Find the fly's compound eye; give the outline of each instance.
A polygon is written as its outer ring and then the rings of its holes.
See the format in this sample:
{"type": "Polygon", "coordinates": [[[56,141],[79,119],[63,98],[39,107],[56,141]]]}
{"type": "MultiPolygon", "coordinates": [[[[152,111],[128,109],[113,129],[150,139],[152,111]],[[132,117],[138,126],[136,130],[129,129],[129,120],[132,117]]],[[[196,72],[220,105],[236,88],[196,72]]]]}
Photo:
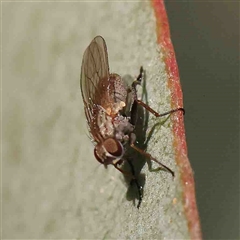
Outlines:
{"type": "Polygon", "coordinates": [[[119,160],[120,160],[123,155],[124,151],[122,144],[120,142],[113,138],[107,138],[103,143],[99,143],[99,144],[95,146],[94,153],[96,159],[101,163],[106,165],[110,164],[114,164],[114,161],[119,160]]]}
{"type": "Polygon", "coordinates": [[[122,157],[123,153],[123,147],[121,143],[115,139],[113,138],[110,138],[106,139],[103,143],[103,147],[105,148],[106,152],[106,156],[111,158],[111,157],[115,159],[118,158],[118,159],[122,157]]]}

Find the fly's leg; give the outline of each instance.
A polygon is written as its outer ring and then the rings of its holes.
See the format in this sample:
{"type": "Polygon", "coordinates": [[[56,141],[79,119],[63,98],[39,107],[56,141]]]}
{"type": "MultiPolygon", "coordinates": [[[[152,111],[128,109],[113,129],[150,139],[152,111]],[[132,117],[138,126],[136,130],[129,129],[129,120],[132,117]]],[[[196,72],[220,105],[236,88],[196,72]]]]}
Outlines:
{"type": "Polygon", "coordinates": [[[140,68],[140,72],[137,78],[135,78],[137,79],[133,81],[132,85],[132,89],[134,100],[137,99],[137,92],[136,87],[137,85],[141,85],[142,80],[144,77],[144,71],[142,65],[140,68]]]}
{"type": "Polygon", "coordinates": [[[123,174],[132,178],[133,179],[135,179],[135,176],[131,173],[127,171],[122,170],[119,166],[120,165],[124,162],[123,161],[121,158],[120,160],[116,161],[118,162],[112,163],[113,166],[123,174]]]}
{"type": "Polygon", "coordinates": [[[177,108],[164,113],[160,114],[157,112],[153,110],[153,109],[143,102],[141,100],[135,99],[135,102],[143,107],[148,111],[152,113],[155,117],[160,117],[173,113],[178,111],[182,111],[184,116],[185,112],[184,108],[177,108]]]}
{"type": "MultiPolygon", "coordinates": [[[[185,114],[185,110],[183,108],[179,108],[171,110],[167,112],[160,114],[154,110],[149,106],[140,100],[138,100],[137,95],[136,86],[141,84],[141,82],[144,77],[144,71],[142,66],[140,69],[139,77],[138,75],[137,79],[132,83],[132,88],[134,100],[131,111],[131,122],[134,123],[137,117],[137,107],[138,103],[140,105],[148,111],[152,113],[153,115],[157,117],[161,117],[166,115],[171,114],[178,111],[182,111],[184,115],[185,114]]],[[[133,149],[137,151],[149,159],[157,163],[164,169],[171,173],[174,178],[174,172],[169,168],[160,162],[156,159],[150,154],[141,149],[136,146],[135,147],[135,143],[136,137],[134,133],[131,133],[130,138],[130,145],[133,149]]]]}
{"type": "MultiPolygon", "coordinates": [[[[135,177],[134,179],[132,179],[135,183],[137,187],[138,190],[139,200],[137,207],[139,210],[143,197],[143,187],[141,185],[140,186],[138,181],[135,177]]],[[[135,175],[135,173],[133,165],[131,161],[129,160],[126,161],[129,163],[129,164],[131,168],[132,174],[134,177],[135,175]]]]}
{"type": "Polygon", "coordinates": [[[140,105],[157,117],[161,117],[175,112],[178,111],[182,111],[184,116],[185,113],[185,110],[182,108],[177,108],[164,113],[160,114],[152,109],[152,108],[140,100],[137,99],[137,95],[136,86],[141,84],[141,82],[144,77],[144,71],[142,65],[140,68],[140,72],[136,80],[132,83],[132,87],[134,94],[134,101],[133,106],[135,102],[136,103],[140,105]]]}
{"type": "Polygon", "coordinates": [[[140,206],[142,201],[143,195],[142,193],[143,187],[139,185],[138,181],[135,176],[135,173],[134,168],[131,162],[128,159],[127,162],[129,163],[131,170],[132,173],[131,173],[127,171],[122,170],[118,165],[121,165],[123,161],[122,159],[120,160],[119,160],[115,163],[113,163],[113,166],[123,174],[128,176],[131,177],[132,181],[134,181],[137,187],[139,196],[139,201],[137,206],[138,210],[140,206]]]}
{"type": "Polygon", "coordinates": [[[138,84],[141,84],[141,82],[144,77],[144,71],[142,65],[140,68],[140,72],[136,80],[137,83],[138,81],[138,84]]]}
{"type": "Polygon", "coordinates": [[[137,110],[138,105],[137,101],[135,101],[137,98],[137,88],[136,90],[137,85],[141,85],[142,80],[144,77],[144,71],[142,65],[140,68],[140,72],[138,76],[134,82],[133,80],[132,87],[131,91],[133,95],[133,101],[131,109],[131,116],[130,120],[131,124],[135,125],[137,120],[137,116],[138,108],[137,110]]]}
{"type": "Polygon", "coordinates": [[[134,142],[135,144],[136,137],[134,133],[131,133],[130,140],[130,146],[135,150],[149,159],[159,164],[162,168],[166,170],[174,177],[175,175],[173,171],[169,168],[160,162],[150,154],[141,149],[136,146],[135,146],[134,142]]]}
{"type": "Polygon", "coordinates": [[[135,126],[136,122],[137,122],[138,110],[138,103],[135,101],[134,101],[131,108],[131,112],[130,123],[135,126]]]}
{"type": "Polygon", "coordinates": [[[159,165],[170,173],[171,173],[173,177],[175,176],[174,172],[169,168],[160,162],[156,159],[150,154],[137,147],[133,144],[131,144],[131,147],[146,157],[155,162],[159,164],[159,165]]]}

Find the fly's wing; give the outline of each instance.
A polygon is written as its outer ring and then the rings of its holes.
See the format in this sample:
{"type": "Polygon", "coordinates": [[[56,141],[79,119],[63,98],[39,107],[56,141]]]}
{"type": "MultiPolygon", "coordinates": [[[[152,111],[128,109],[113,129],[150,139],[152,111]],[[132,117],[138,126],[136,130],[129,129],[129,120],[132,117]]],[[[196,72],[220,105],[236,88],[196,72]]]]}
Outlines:
{"type": "Polygon", "coordinates": [[[92,41],[88,47],[85,51],[83,58],[81,71],[81,75],[80,84],[83,100],[85,104],[92,104],[93,99],[96,99],[96,94],[98,94],[97,87],[100,80],[105,78],[109,79],[109,67],[108,62],[107,49],[105,41],[101,36],[96,36],[92,41]]]}
{"type": "Polygon", "coordinates": [[[108,62],[107,49],[105,41],[101,36],[95,37],[87,48],[84,53],[81,70],[80,85],[83,101],[84,103],[85,113],[89,127],[90,132],[94,140],[98,142],[101,138],[99,128],[97,124],[97,117],[101,110],[101,106],[99,106],[101,99],[101,91],[98,89],[100,85],[99,82],[104,79],[109,79],[109,67],[108,62]]]}

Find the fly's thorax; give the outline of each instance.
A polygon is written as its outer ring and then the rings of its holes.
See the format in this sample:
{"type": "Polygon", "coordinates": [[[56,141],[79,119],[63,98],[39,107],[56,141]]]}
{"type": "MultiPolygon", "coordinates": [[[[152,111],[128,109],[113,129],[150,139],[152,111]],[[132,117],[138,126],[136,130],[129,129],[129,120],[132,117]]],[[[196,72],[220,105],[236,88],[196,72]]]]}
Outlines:
{"type": "Polygon", "coordinates": [[[115,135],[116,139],[123,143],[123,144],[127,142],[129,138],[129,135],[133,132],[134,128],[134,126],[130,123],[130,119],[131,118],[120,115],[117,115],[119,116],[115,117],[113,124],[114,125],[115,135]]]}
{"type": "Polygon", "coordinates": [[[99,143],[95,146],[94,153],[96,159],[101,163],[106,165],[110,164],[114,164],[117,161],[121,159],[124,154],[124,150],[123,146],[117,139],[113,138],[108,138],[103,141],[104,142],[99,143]]]}
{"type": "Polygon", "coordinates": [[[134,131],[134,127],[130,122],[130,117],[126,117],[120,114],[114,117],[112,117],[107,113],[105,109],[101,109],[98,115],[97,123],[99,127],[100,133],[103,139],[111,138],[115,138],[119,141],[124,144],[128,141],[130,133],[134,131]]]}
{"type": "Polygon", "coordinates": [[[109,115],[105,109],[101,108],[99,111],[99,113],[97,119],[97,124],[99,128],[101,136],[105,139],[109,137],[113,137],[114,135],[114,131],[113,118],[109,115]]]}

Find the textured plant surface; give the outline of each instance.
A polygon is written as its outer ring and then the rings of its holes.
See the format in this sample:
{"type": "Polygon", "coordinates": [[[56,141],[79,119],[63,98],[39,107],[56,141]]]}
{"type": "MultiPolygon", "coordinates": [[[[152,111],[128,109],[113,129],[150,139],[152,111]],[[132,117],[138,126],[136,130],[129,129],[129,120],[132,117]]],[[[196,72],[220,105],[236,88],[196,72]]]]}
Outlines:
{"type": "MultiPolygon", "coordinates": [[[[195,188],[194,184],[193,173],[187,155],[187,149],[185,135],[184,125],[182,116],[181,116],[173,120],[174,148],[176,156],[176,161],[179,168],[180,176],[181,183],[183,187],[183,192],[182,201],[184,208],[185,213],[188,223],[189,234],[192,239],[201,239],[201,232],[198,213],[196,204],[195,193],[195,188]]],[[[182,94],[179,77],[178,69],[173,48],[171,41],[170,36],[168,21],[163,1],[158,1],[154,0],[153,3],[157,20],[157,27],[158,43],[163,47],[164,51],[164,55],[163,59],[166,64],[166,69],[169,75],[169,88],[171,89],[172,103],[172,107],[175,108],[182,105],[182,94]]]]}
{"type": "MultiPolygon", "coordinates": [[[[146,150],[162,162],[175,171],[175,178],[165,171],[150,172],[144,158],[135,154],[133,160],[137,170],[140,174],[139,178],[144,187],[144,198],[140,209],[136,209],[137,197],[135,186],[129,186],[128,180],[112,167],[105,169],[94,159],[92,142],[88,139],[79,85],[79,77],[83,52],[95,35],[102,35],[107,42],[110,66],[110,71],[123,75],[137,76],[141,65],[145,68],[146,74],[143,91],[139,90],[139,96],[158,112],[164,112],[176,107],[182,107],[182,96],[175,57],[169,36],[169,27],[163,3],[161,1],[149,2],[40,2],[3,2],[2,7],[3,17],[2,21],[3,29],[3,151],[3,238],[66,238],[89,239],[109,238],[134,239],[175,239],[200,238],[200,230],[195,201],[192,173],[187,156],[182,113],[178,112],[170,117],[156,119],[152,114],[141,116],[149,121],[143,123],[138,140],[140,146],[145,146],[145,142],[149,139],[146,150]]],[[[152,164],[152,168],[158,168],[157,164],[152,164]]]]}

